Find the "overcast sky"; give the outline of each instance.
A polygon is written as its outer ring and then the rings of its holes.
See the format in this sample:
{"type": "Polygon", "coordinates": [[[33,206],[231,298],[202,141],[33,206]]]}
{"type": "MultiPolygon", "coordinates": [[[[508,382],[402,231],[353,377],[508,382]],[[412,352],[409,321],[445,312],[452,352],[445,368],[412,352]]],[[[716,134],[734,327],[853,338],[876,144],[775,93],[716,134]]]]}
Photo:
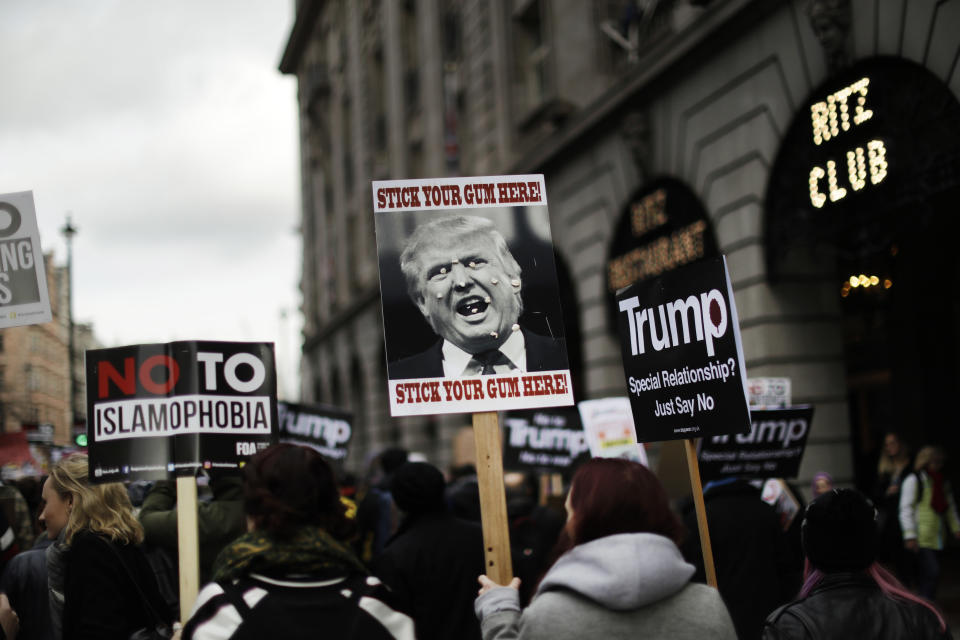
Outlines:
{"type": "Polygon", "coordinates": [[[108,346],[188,339],[271,341],[277,342],[281,395],[295,394],[298,383],[292,380],[299,339],[299,182],[295,79],[278,73],[277,66],[293,21],[293,0],[60,0],[1,0],[0,5],[0,193],[33,190],[43,248],[61,265],[67,258],[61,231],[68,211],[79,231],[74,240],[74,314],[77,321],[93,322],[97,336],[108,346]]]}

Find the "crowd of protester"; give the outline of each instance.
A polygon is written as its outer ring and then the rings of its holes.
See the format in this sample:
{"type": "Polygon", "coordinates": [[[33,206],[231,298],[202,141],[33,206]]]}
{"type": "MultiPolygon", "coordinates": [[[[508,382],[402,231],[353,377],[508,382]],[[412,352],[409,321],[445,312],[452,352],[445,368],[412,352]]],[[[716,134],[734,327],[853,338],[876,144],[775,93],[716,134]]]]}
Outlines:
{"type": "Polygon", "coordinates": [[[709,482],[703,491],[718,590],[709,585],[692,501],[672,504],[656,475],[639,463],[616,459],[594,459],[579,465],[564,496],[543,496],[535,474],[507,474],[505,481],[514,580],[502,586],[486,575],[477,473],[469,464],[443,471],[397,447],[379,453],[363,480],[333,467],[313,449],[277,443],[255,455],[238,476],[201,475],[198,517],[200,592],[182,629],[179,625],[176,488],[170,481],[131,484],[89,482],[87,456],[75,453],[52,466],[48,477],[0,485],[0,640],[114,640],[173,637],[185,640],[318,637],[399,640],[642,638],[786,639],[791,638],[951,638],[947,622],[935,603],[943,551],[950,538],[960,539],[960,522],[942,448],[924,446],[913,456],[900,436],[887,434],[877,467],[876,483],[866,491],[836,487],[828,471],[816,473],[797,516],[784,521],[762,498],[759,484],[738,477],[709,482]]]}

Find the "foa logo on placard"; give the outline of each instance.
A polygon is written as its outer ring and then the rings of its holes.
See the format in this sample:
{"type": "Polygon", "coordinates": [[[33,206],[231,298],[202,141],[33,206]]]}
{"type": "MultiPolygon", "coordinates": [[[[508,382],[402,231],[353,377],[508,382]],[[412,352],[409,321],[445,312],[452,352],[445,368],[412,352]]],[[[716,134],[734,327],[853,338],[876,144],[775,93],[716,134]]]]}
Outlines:
{"type": "Polygon", "coordinates": [[[726,300],[718,289],[712,289],[697,296],[693,295],[654,307],[637,310],[640,304],[638,295],[618,302],[620,311],[627,314],[631,345],[631,354],[635,356],[645,353],[648,335],[650,344],[656,352],[679,345],[682,338],[683,345],[691,343],[691,321],[693,325],[693,339],[704,342],[708,356],[715,356],[713,341],[724,336],[729,325],[726,300]]]}

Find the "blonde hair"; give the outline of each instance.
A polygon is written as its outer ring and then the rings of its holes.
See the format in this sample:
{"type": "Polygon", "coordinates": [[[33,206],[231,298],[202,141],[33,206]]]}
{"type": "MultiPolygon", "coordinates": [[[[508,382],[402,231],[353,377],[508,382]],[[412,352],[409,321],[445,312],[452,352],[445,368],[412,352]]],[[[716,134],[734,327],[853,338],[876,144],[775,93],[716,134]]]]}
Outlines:
{"type": "Polygon", "coordinates": [[[48,481],[52,483],[51,487],[66,501],[70,501],[72,505],[64,531],[64,542],[69,545],[76,534],[84,529],[102,535],[116,542],[127,544],[140,544],[144,538],[143,528],[134,516],[132,504],[122,483],[91,484],[88,477],[88,459],[86,455],[76,454],[57,463],[50,472],[48,481]]]}
{"type": "Polygon", "coordinates": [[[945,452],[940,446],[925,446],[918,451],[915,462],[914,467],[916,471],[922,470],[932,461],[937,458],[944,460],[945,458],[945,452]]]}
{"type": "Polygon", "coordinates": [[[910,459],[908,450],[902,438],[898,434],[890,432],[885,435],[884,440],[888,437],[892,436],[896,439],[900,446],[899,454],[895,457],[888,456],[884,447],[882,446],[877,468],[878,475],[889,474],[899,474],[903,469],[909,465],[910,459]]]}

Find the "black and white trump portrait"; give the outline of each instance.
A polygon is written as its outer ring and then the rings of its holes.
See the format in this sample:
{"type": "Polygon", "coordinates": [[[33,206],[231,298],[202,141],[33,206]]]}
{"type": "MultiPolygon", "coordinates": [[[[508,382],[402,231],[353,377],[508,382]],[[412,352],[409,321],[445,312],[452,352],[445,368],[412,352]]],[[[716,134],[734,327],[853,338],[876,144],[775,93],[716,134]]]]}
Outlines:
{"type": "Polygon", "coordinates": [[[477,376],[569,370],[546,206],[528,206],[434,211],[405,211],[378,215],[377,227],[388,376],[392,380],[431,378],[469,378],[477,376]]]}

